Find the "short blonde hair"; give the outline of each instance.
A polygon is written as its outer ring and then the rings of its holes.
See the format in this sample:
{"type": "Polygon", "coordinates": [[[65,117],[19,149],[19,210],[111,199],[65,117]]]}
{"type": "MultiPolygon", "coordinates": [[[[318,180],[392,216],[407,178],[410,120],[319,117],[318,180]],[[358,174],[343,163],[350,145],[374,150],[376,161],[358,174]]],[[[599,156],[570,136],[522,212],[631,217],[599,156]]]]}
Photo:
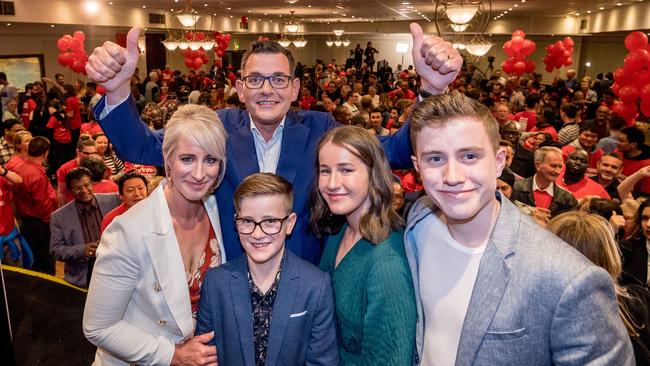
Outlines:
{"type": "Polygon", "coordinates": [[[293,208],[293,191],[292,184],[282,177],[278,175],[270,173],[255,173],[245,178],[239,185],[235,191],[234,196],[234,200],[235,212],[239,214],[241,202],[244,198],[249,198],[261,196],[275,195],[279,195],[283,197],[284,205],[287,213],[291,212],[293,208]]]}
{"type": "Polygon", "coordinates": [[[162,148],[165,165],[165,172],[168,177],[170,173],[168,164],[171,160],[174,152],[181,138],[185,138],[191,143],[200,147],[213,157],[219,160],[219,175],[215,183],[214,189],[220,184],[225,174],[226,166],[226,141],[227,135],[224,127],[220,119],[214,111],[205,106],[195,105],[183,105],[173,115],[167,124],[162,148]]]}

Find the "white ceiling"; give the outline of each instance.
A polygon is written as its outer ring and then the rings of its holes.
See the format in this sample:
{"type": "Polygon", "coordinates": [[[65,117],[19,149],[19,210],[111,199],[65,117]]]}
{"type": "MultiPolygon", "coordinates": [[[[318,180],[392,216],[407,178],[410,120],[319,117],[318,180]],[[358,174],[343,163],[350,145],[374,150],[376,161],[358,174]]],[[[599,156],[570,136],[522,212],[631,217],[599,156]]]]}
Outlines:
{"type": "MultiPolygon", "coordinates": [[[[273,20],[283,22],[290,16],[290,11],[294,10],[296,19],[311,22],[360,21],[425,20],[422,14],[432,20],[435,10],[434,1],[425,0],[266,0],[192,0],[192,7],[202,12],[240,17],[245,15],[252,19],[259,19],[263,21],[273,20]]],[[[555,17],[574,15],[578,12],[586,14],[588,10],[596,14],[601,6],[606,10],[621,6],[634,4],[645,0],[523,0],[493,0],[492,5],[492,17],[496,16],[512,8],[504,17],[555,17]]],[[[113,5],[141,8],[144,4],[148,9],[167,10],[180,10],[183,6],[186,0],[114,0],[113,5]]],[[[101,0],[103,4],[108,0],[101,0]]],[[[68,0],[77,3],[80,1],[68,0]]]]}

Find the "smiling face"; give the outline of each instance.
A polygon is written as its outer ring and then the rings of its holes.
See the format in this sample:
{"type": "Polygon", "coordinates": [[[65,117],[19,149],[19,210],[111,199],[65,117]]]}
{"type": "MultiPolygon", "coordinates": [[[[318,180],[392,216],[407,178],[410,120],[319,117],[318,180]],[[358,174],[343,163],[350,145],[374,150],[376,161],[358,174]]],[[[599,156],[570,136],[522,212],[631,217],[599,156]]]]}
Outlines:
{"type": "MultiPolygon", "coordinates": [[[[292,78],[287,88],[273,88],[268,80],[265,80],[261,88],[255,89],[251,89],[246,86],[243,80],[236,80],[236,88],[241,102],[245,103],[247,109],[250,113],[254,122],[259,125],[264,125],[268,127],[273,127],[278,125],[289,110],[291,102],[295,101],[299,92],[300,80],[292,78]]],[[[251,76],[294,75],[290,68],[288,59],[284,54],[278,53],[258,53],[250,55],[245,64],[244,76],[251,76]]]]}
{"type": "Polygon", "coordinates": [[[286,207],[285,203],[286,199],[283,195],[277,194],[243,197],[239,204],[239,208],[236,218],[253,221],[258,223],[264,220],[275,220],[282,219],[288,215],[288,218],[282,222],[280,230],[277,234],[270,235],[265,233],[258,224],[252,233],[248,234],[239,234],[240,241],[249,261],[249,265],[253,264],[262,264],[273,262],[280,261],[282,256],[286,237],[292,233],[296,220],[296,214],[291,212],[291,209],[286,207]]]}
{"type": "Polygon", "coordinates": [[[597,133],[589,130],[585,130],[580,133],[579,138],[579,144],[584,148],[587,150],[591,150],[596,144],[598,141],[598,137],[597,133]]]}
{"type": "Polygon", "coordinates": [[[383,118],[381,112],[371,112],[369,116],[370,123],[372,127],[376,129],[381,127],[383,118]]]}
{"type": "Polygon", "coordinates": [[[119,197],[125,204],[128,209],[138,202],[146,198],[148,194],[147,187],[144,181],[139,177],[134,177],[125,181],[122,192],[119,197]]]}
{"type": "Polygon", "coordinates": [[[369,189],[369,173],[368,168],[359,157],[354,154],[347,148],[328,142],[322,146],[318,153],[319,171],[318,190],[334,215],[345,215],[348,219],[357,220],[371,207],[368,195],[369,189]]]}
{"type": "Polygon", "coordinates": [[[76,201],[83,203],[90,203],[93,198],[93,184],[90,176],[85,175],[78,179],[71,179],[70,184],[69,190],[76,201]]]}
{"type": "Polygon", "coordinates": [[[496,203],[495,193],[497,186],[496,182],[505,165],[506,153],[502,146],[495,152],[487,132],[482,123],[470,117],[456,117],[437,127],[424,127],[416,137],[416,155],[412,157],[415,168],[420,173],[425,191],[435,202],[450,222],[461,222],[465,223],[481,221],[491,218],[493,208],[496,203]]]}
{"type": "Polygon", "coordinates": [[[544,183],[548,184],[555,181],[560,174],[564,165],[561,153],[550,151],[546,155],[543,161],[539,162],[535,162],[535,166],[537,171],[537,175],[542,179],[544,183]]]}
{"type": "Polygon", "coordinates": [[[178,197],[191,202],[196,202],[201,200],[213,189],[220,172],[220,162],[218,158],[207,153],[204,149],[197,145],[193,144],[185,138],[180,138],[171,157],[170,161],[166,162],[168,167],[171,192],[178,197]]]}
{"type": "Polygon", "coordinates": [[[97,153],[103,156],[103,155],[108,147],[109,142],[108,141],[107,137],[102,135],[103,136],[98,136],[95,140],[95,144],[97,153]]]}
{"type": "Polygon", "coordinates": [[[616,178],[621,173],[623,161],[613,156],[603,156],[598,163],[597,168],[597,173],[599,178],[604,181],[610,181],[616,178]]]}
{"type": "Polygon", "coordinates": [[[566,163],[566,169],[567,173],[579,175],[584,175],[588,166],[589,158],[585,152],[581,150],[576,150],[568,156],[566,163]]]}

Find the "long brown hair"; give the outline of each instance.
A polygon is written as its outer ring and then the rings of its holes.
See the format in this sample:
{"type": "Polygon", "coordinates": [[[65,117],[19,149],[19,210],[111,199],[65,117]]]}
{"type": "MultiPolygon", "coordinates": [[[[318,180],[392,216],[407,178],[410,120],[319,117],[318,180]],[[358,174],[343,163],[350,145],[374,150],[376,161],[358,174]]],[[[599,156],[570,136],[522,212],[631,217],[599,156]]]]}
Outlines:
{"type": "MultiPolygon", "coordinates": [[[[364,129],[352,126],[344,126],[330,130],[321,138],[317,150],[317,155],[324,145],[330,142],[349,151],[365,164],[369,174],[369,188],[368,195],[370,203],[370,208],[360,219],[359,228],[363,237],[374,244],[378,244],[387,239],[391,231],[399,230],[403,224],[403,220],[392,207],[393,194],[392,181],[392,175],[388,161],[381,145],[375,136],[364,129]]],[[[317,235],[337,233],[345,222],[345,217],[332,213],[319,191],[317,178],[312,188],[311,223],[317,235]]],[[[319,177],[320,173],[318,156],[315,163],[315,177],[319,177]]]]}
{"type": "Polygon", "coordinates": [[[619,308],[619,314],[630,336],[638,336],[637,330],[641,328],[633,319],[626,305],[624,300],[634,299],[625,288],[619,285],[618,280],[622,272],[622,262],[617,243],[614,238],[611,226],[602,216],[577,211],[570,211],[554,217],[549,223],[547,227],[553,233],[576,249],[596,265],[606,270],[612,278],[619,308]]]}

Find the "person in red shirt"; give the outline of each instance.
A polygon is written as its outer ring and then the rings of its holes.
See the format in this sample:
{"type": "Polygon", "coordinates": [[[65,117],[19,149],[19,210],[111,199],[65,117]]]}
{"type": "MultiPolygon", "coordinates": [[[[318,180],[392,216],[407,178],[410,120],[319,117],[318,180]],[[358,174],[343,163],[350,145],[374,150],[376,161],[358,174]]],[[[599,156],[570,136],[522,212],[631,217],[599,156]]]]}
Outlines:
{"type": "Polygon", "coordinates": [[[12,192],[14,188],[22,183],[22,178],[17,174],[0,165],[0,248],[2,248],[4,254],[0,256],[2,263],[25,268],[30,268],[33,263],[33,255],[29,246],[16,227],[14,213],[12,207],[12,192]]]}
{"type": "Polygon", "coordinates": [[[32,118],[32,112],[36,109],[37,105],[35,98],[39,96],[42,91],[42,86],[38,82],[33,84],[27,84],[32,87],[26,90],[26,94],[22,102],[22,108],[20,117],[25,128],[29,129],[32,118]]]}
{"type": "Polygon", "coordinates": [[[527,132],[531,131],[536,124],[537,117],[535,108],[536,108],[539,101],[539,96],[534,94],[526,97],[525,102],[525,110],[517,113],[513,116],[513,120],[520,124],[520,130],[523,126],[527,132]]]}
{"type": "Polygon", "coordinates": [[[91,155],[82,157],[79,161],[79,167],[85,167],[91,172],[91,176],[93,183],[93,193],[118,193],[118,185],[110,179],[104,179],[107,169],[108,169],[102,157],[97,154],[93,154],[91,155]]]}
{"type": "Polygon", "coordinates": [[[36,136],[29,142],[28,155],[23,163],[17,166],[13,171],[22,177],[23,183],[16,187],[13,194],[13,200],[18,221],[20,231],[30,245],[34,255],[34,261],[33,270],[51,274],[54,274],[53,262],[49,254],[50,228],[49,224],[51,215],[57,208],[56,192],[50,183],[43,166],[49,152],[50,142],[46,137],[36,136]]]}
{"type": "Polygon", "coordinates": [[[311,95],[309,90],[306,88],[302,88],[301,93],[300,104],[302,109],[307,110],[311,110],[312,106],[316,104],[316,99],[311,95]]]}
{"type": "Polygon", "coordinates": [[[587,196],[595,196],[606,199],[612,199],[603,186],[602,186],[585,175],[588,166],[589,160],[588,154],[583,150],[576,150],[568,156],[566,163],[566,171],[555,181],[559,186],[572,193],[577,200],[587,196]]]}
{"type": "MultiPolygon", "coordinates": [[[[623,155],[623,169],[620,176],[621,180],[632,175],[644,167],[650,165],[650,148],[645,144],[645,135],[642,130],[635,127],[625,127],[619,134],[619,142],[618,149],[623,155]]],[[[640,181],[636,182],[633,191],[635,197],[640,193],[650,193],[650,177],[643,177],[640,181]]]]}
{"type": "Polygon", "coordinates": [[[555,112],[553,108],[548,107],[544,107],[540,115],[536,120],[535,126],[529,132],[542,132],[547,133],[551,135],[553,141],[558,141],[558,135],[556,129],[552,125],[555,121],[555,112]]]}
{"type": "Polygon", "coordinates": [[[118,188],[119,198],[123,203],[105,215],[101,224],[101,233],[114,219],[114,218],[122,214],[138,202],[144,199],[148,196],[147,179],[142,175],[135,172],[131,172],[122,176],[118,181],[118,188]]]}
{"type": "Polygon", "coordinates": [[[409,88],[409,84],[407,80],[401,80],[399,83],[399,88],[392,91],[388,93],[388,97],[392,100],[404,99],[408,99],[415,100],[417,95],[409,88]]]}
{"type": "Polygon", "coordinates": [[[56,171],[57,181],[57,188],[59,205],[62,206],[73,199],[72,195],[67,190],[65,177],[70,171],[79,166],[79,161],[82,157],[96,154],[96,148],[95,141],[90,138],[83,138],[78,141],[76,151],[76,157],[73,159],[65,163],[56,171]]]}
{"type": "Polygon", "coordinates": [[[27,156],[28,146],[33,137],[29,131],[22,130],[15,133],[13,139],[14,148],[15,152],[13,156],[6,162],[6,169],[12,170],[18,165],[22,163],[27,156]]]}
{"type": "Polygon", "coordinates": [[[585,122],[580,125],[580,134],[578,138],[569,144],[562,147],[563,155],[563,159],[566,161],[569,155],[576,150],[584,150],[589,156],[589,163],[587,173],[588,175],[592,175],[596,174],[597,166],[601,158],[606,153],[601,149],[596,147],[598,140],[597,127],[591,122],[585,122]]]}
{"type": "Polygon", "coordinates": [[[81,105],[76,92],[73,85],[68,84],[64,84],[65,94],[64,93],[65,100],[65,107],[66,115],[69,121],[69,127],[72,137],[72,142],[75,146],[80,136],[80,130],[82,122],[81,115],[81,105]]]}

